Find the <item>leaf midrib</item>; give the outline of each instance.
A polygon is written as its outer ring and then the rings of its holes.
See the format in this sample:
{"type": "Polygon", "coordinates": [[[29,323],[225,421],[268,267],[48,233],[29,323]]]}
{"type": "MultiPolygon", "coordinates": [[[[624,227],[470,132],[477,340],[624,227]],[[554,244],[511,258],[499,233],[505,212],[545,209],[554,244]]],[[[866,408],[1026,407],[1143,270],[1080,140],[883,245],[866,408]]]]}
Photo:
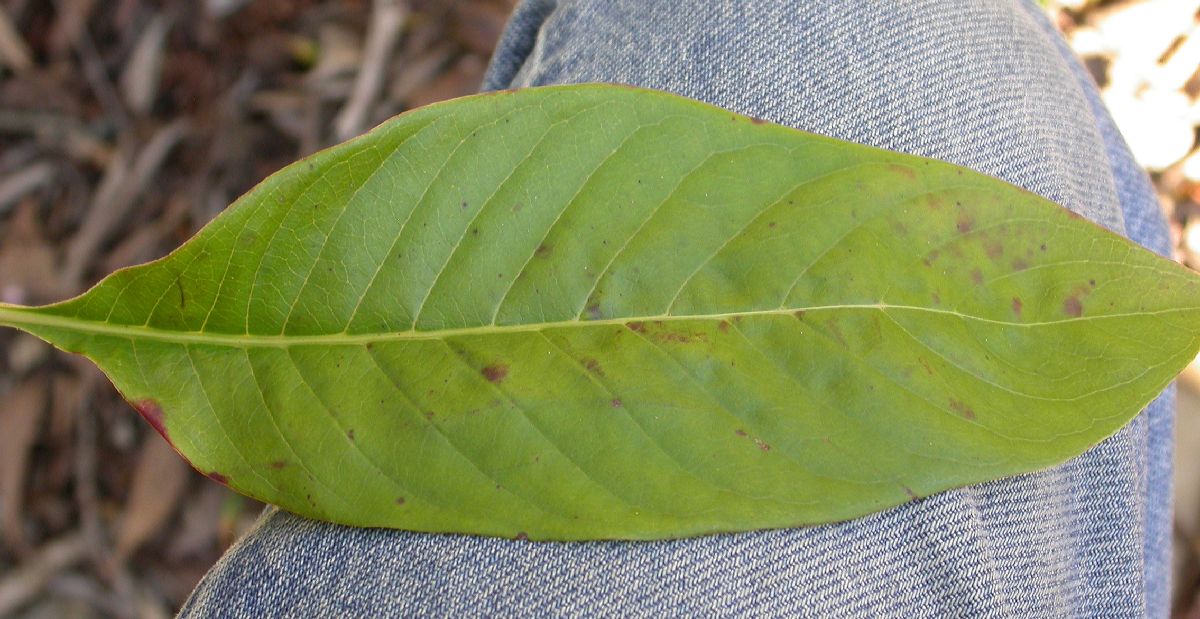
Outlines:
{"type": "Polygon", "coordinates": [[[115,324],[98,321],[39,313],[36,308],[0,304],[0,324],[15,327],[48,327],[95,335],[110,335],[131,339],[152,340],[176,343],[194,343],[236,347],[285,347],[308,345],[358,345],[377,342],[435,340],[474,335],[498,335],[568,328],[584,328],[608,326],[625,326],[631,323],[650,322],[716,321],[759,316],[783,316],[814,312],[842,310],[911,311],[952,316],[967,320],[1013,327],[1034,327],[1102,319],[1152,316],[1200,311],[1200,306],[1064,318],[1059,320],[1020,322],[993,319],[950,310],[916,306],[881,303],[865,304],[843,304],[705,314],[636,316],[591,320],[569,320],[509,325],[487,325],[422,331],[412,330],[385,333],[294,335],[233,334],[197,331],[174,331],[155,327],[115,324]]]}

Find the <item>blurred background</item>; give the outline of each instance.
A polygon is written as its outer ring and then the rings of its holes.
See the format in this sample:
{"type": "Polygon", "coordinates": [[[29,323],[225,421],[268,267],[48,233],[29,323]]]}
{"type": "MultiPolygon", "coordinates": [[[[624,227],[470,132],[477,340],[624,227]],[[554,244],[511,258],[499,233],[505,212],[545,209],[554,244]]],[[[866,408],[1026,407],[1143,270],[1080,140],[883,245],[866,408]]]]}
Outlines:
{"type": "MultiPolygon", "coordinates": [[[[0,0],[0,301],[39,304],[73,296],[116,268],[159,257],[185,240],[241,193],[289,162],[358,133],[405,109],[474,92],[514,0],[0,0]]],[[[51,351],[31,338],[0,332],[0,617],[170,617],[220,553],[250,525],[262,507],[193,472],[122,400],[89,363],[51,351]]],[[[1086,63],[1138,158],[1153,177],[1174,236],[1177,260],[1200,268],[1200,0],[1044,0],[1044,8],[1086,63]]],[[[1177,429],[1174,606],[1177,617],[1200,619],[1200,367],[1194,364],[1181,378],[1177,429]]]]}

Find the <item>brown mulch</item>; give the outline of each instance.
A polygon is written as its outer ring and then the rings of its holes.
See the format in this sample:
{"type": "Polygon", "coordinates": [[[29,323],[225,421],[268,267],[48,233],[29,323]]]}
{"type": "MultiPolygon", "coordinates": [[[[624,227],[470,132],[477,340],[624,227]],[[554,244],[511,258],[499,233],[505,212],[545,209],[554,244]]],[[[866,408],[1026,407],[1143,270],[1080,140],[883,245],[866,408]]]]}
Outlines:
{"type": "MultiPolygon", "coordinates": [[[[511,6],[510,0],[53,0],[0,0],[0,301],[45,304],[78,294],[114,269],[156,258],[183,242],[240,194],[274,171],[303,156],[357,134],[406,109],[476,91],[511,6]]],[[[6,330],[0,334],[0,616],[59,617],[165,617],[173,614],[205,571],[262,508],[194,472],[128,407],[90,363],[52,350],[35,340],[6,330]]]]}

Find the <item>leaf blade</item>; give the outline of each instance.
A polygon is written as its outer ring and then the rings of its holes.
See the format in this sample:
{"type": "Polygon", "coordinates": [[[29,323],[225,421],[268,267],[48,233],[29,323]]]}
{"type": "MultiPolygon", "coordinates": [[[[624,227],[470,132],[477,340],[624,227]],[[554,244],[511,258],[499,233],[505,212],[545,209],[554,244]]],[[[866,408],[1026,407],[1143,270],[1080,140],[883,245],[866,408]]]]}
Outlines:
{"type": "Polygon", "coordinates": [[[243,492],[305,515],[351,524],[549,539],[656,538],[835,521],[868,513],[952,487],[1043,468],[1081,452],[1118,428],[1159,392],[1198,349],[1197,277],[1020,189],[954,166],[794,132],[657,92],[578,85],[459,100],[403,115],[365,136],[287,168],[246,195],[186,245],[163,260],[115,274],[78,299],[36,310],[0,307],[0,320],[96,360],[130,401],[162,411],[162,429],[197,468],[243,492]]]}

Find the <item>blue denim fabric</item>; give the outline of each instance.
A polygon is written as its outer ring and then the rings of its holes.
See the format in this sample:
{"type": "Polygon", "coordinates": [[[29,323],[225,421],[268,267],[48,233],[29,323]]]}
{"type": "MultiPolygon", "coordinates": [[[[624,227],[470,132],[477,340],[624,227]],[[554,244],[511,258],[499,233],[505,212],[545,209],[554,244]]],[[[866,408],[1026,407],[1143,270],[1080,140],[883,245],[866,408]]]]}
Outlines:
{"type": "MultiPolygon", "coordinates": [[[[270,510],[204,579],[182,612],[183,617],[586,616],[935,617],[1158,617],[1167,615],[1172,408],[1168,392],[1116,436],[1057,469],[940,494],[879,514],[836,525],[648,543],[533,543],[333,526],[270,510]]],[[[621,82],[664,89],[809,131],[962,164],[1033,190],[1161,253],[1168,250],[1167,235],[1148,180],[1132,159],[1082,68],[1033,3],[1013,0],[774,1],[528,0],[519,6],[496,53],[485,88],[593,81],[621,82]]]]}

